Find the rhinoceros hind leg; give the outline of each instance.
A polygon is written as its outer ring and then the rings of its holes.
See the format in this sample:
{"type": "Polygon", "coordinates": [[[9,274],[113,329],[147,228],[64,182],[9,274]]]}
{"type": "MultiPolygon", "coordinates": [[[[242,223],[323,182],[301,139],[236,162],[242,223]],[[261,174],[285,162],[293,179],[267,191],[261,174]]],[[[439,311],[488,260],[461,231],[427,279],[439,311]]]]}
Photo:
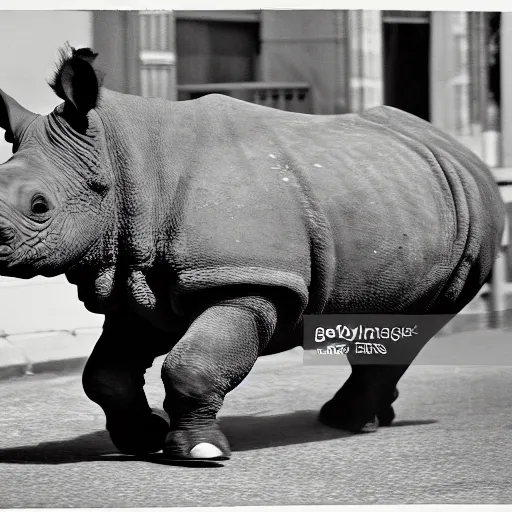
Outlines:
{"type": "Polygon", "coordinates": [[[325,425],[354,433],[364,433],[375,432],[378,428],[378,421],[376,415],[375,399],[371,392],[365,391],[356,385],[354,374],[352,374],[342,388],[337,392],[333,398],[324,404],[320,411],[319,420],[325,425]]]}
{"type": "Polygon", "coordinates": [[[352,373],[340,390],[321,408],[319,420],[326,425],[355,433],[362,433],[375,432],[379,426],[388,426],[394,418],[394,412],[391,404],[398,398],[398,391],[395,386],[389,387],[386,382],[387,372],[381,367],[361,366],[353,366],[352,373]]]}
{"type": "Polygon", "coordinates": [[[391,425],[396,416],[394,410],[393,406],[388,406],[388,407],[380,411],[377,415],[377,417],[379,421],[379,425],[384,427],[389,426],[391,425]]]}
{"type": "MultiPolygon", "coordinates": [[[[387,427],[391,425],[395,417],[394,407],[390,404],[384,405],[377,413],[373,420],[370,419],[364,423],[353,414],[348,413],[343,416],[339,413],[340,408],[343,409],[343,405],[334,403],[323,407],[320,414],[320,421],[329,426],[358,433],[368,433],[375,432],[379,426],[387,427]]],[[[398,398],[398,391],[396,388],[392,403],[398,398]]]]}
{"type": "Polygon", "coordinates": [[[320,422],[327,426],[355,433],[371,433],[377,431],[379,424],[377,416],[365,413],[364,409],[357,407],[347,407],[347,403],[343,404],[335,399],[333,399],[324,404],[320,411],[319,418],[320,422]]]}
{"type": "MultiPolygon", "coordinates": [[[[396,417],[395,412],[393,407],[390,403],[389,405],[385,405],[381,408],[377,414],[378,421],[380,426],[390,426],[395,418],[396,417]]],[[[393,395],[392,403],[398,398],[399,394],[397,387],[395,388],[394,397],[393,395]]]]}

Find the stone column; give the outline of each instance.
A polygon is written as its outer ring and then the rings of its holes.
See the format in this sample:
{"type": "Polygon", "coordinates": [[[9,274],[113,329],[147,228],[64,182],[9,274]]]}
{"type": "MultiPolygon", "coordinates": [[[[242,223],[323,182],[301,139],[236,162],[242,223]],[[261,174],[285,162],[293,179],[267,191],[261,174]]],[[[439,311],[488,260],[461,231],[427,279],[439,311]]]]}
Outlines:
{"type": "Polygon", "coordinates": [[[140,11],[139,16],[139,38],[140,80],[141,87],[140,94],[147,97],[159,97],[175,101],[177,97],[176,76],[175,23],[174,13],[170,11],[140,11]]]}
{"type": "Polygon", "coordinates": [[[94,49],[98,54],[98,66],[106,72],[104,83],[105,87],[119,92],[133,94],[140,94],[138,38],[139,28],[139,15],[137,11],[116,11],[106,10],[104,11],[93,11],[93,43],[94,49]]]}
{"type": "Polygon", "coordinates": [[[431,58],[430,62],[431,84],[431,121],[435,125],[456,137],[478,155],[482,156],[482,87],[481,58],[483,53],[482,44],[479,40],[481,28],[473,13],[436,11],[431,13],[431,58]]]}
{"type": "Polygon", "coordinates": [[[383,75],[382,24],[381,11],[369,10],[353,10],[348,13],[349,44],[350,48],[349,71],[350,111],[357,112],[383,103],[383,75]]]}
{"type": "Polygon", "coordinates": [[[512,94],[509,92],[512,91],[512,60],[508,57],[512,50],[512,12],[501,12],[501,31],[500,38],[501,54],[505,57],[501,59],[501,121],[502,143],[502,165],[505,167],[512,167],[512,94]]]}

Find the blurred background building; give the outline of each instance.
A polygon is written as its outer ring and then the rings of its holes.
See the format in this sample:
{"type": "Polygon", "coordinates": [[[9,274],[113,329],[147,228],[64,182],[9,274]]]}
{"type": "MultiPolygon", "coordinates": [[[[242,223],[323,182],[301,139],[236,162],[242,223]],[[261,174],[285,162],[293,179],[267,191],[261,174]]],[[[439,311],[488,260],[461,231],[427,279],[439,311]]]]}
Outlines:
{"type": "MultiPolygon", "coordinates": [[[[99,53],[98,64],[106,73],[105,86],[121,92],[179,100],[193,99],[214,91],[281,109],[314,114],[338,114],[357,111],[381,104],[392,105],[430,121],[462,141],[491,166],[510,208],[512,201],[512,93],[512,60],[500,59],[500,55],[512,51],[512,13],[472,12],[312,10],[304,11],[176,11],[154,12],[118,11],[2,11],[0,15],[0,86],[29,109],[45,114],[60,102],[44,81],[51,76],[58,56],[57,49],[67,40],[73,46],[91,46],[99,53]]],[[[102,317],[87,313],[78,301],[74,287],[60,277],[52,279],[35,278],[28,283],[0,277],[0,328],[9,333],[51,329],[69,329],[102,324],[102,317]]],[[[508,245],[508,225],[503,258],[499,259],[492,295],[486,289],[470,308],[479,311],[491,307],[499,311],[512,310],[510,257],[508,245]]],[[[10,145],[0,142],[0,162],[10,157],[10,145]]]]}

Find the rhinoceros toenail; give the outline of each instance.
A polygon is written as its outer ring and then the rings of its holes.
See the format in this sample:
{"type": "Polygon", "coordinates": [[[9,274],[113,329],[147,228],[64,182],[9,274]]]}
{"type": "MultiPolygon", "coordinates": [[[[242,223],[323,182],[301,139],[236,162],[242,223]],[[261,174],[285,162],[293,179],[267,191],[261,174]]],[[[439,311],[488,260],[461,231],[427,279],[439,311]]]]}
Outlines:
{"type": "Polygon", "coordinates": [[[200,443],[194,447],[190,452],[191,457],[199,459],[208,459],[218,457],[223,455],[221,450],[217,447],[209,443],[200,443]]]}

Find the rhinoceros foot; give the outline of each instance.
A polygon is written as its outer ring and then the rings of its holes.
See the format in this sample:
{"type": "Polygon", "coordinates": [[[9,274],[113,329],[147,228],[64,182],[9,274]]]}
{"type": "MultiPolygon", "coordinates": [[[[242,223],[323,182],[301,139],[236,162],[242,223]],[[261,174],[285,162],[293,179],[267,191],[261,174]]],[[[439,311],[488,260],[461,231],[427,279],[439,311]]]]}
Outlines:
{"type": "Polygon", "coordinates": [[[392,406],[388,406],[382,410],[377,414],[378,421],[380,426],[385,426],[383,427],[390,426],[395,418],[395,414],[394,409],[392,406]]]}
{"type": "Polygon", "coordinates": [[[107,426],[113,443],[120,452],[129,455],[145,455],[158,452],[163,449],[166,434],[169,430],[169,424],[167,420],[157,413],[152,413],[148,418],[135,424],[127,422],[107,426]]]}
{"type": "Polygon", "coordinates": [[[369,433],[377,431],[379,426],[378,416],[365,414],[364,410],[358,409],[348,409],[341,407],[337,400],[331,400],[322,407],[319,416],[319,421],[325,425],[330,427],[348,431],[354,433],[369,433]]]}
{"type": "Polygon", "coordinates": [[[198,429],[171,429],[166,438],[162,456],[162,460],[173,461],[216,461],[229,460],[231,453],[229,443],[216,423],[206,428],[198,429]]]}
{"type": "Polygon", "coordinates": [[[326,425],[331,427],[349,431],[355,433],[364,433],[375,432],[379,426],[390,426],[395,417],[395,413],[391,404],[398,398],[399,394],[396,387],[391,398],[385,399],[385,403],[382,402],[375,413],[375,407],[370,404],[375,403],[374,399],[375,397],[371,394],[360,393],[351,386],[343,387],[329,402],[325,403],[320,412],[319,420],[326,425]]]}
{"type": "MultiPolygon", "coordinates": [[[[394,409],[391,404],[384,406],[377,414],[378,421],[380,426],[390,426],[395,418],[395,414],[394,409]]],[[[395,388],[394,395],[391,403],[392,403],[398,398],[399,394],[398,389],[395,388]]]]}

